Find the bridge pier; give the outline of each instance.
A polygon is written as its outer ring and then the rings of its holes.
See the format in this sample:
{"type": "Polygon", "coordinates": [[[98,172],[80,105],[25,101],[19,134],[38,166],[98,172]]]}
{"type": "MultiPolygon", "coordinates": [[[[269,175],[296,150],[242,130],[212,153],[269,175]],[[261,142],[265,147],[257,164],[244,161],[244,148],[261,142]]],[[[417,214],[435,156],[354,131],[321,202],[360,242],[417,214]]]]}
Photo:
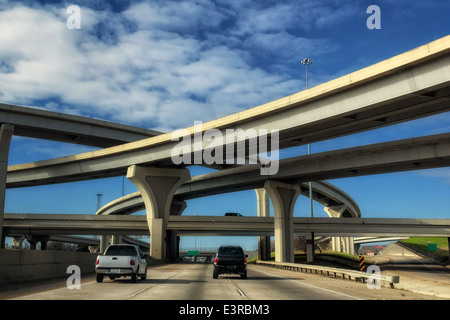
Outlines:
{"type": "Polygon", "coordinates": [[[0,127],[0,248],[4,248],[5,242],[3,235],[3,225],[4,213],[5,201],[6,185],[6,181],[8,162],[10,145],[14,130],[14,126],[12,125],[3,123],[0,127]]]}
{"type": "Polygon", "coordinates": [[[41,245],[41,249],[39,250],[46,250],[47,248],[47,243],[49,239],[49,236],[41,236],[31,235],[27,235],[26,238],[30,245],[30,250],[36,250],[36,246],[40,241],[41,245]]]}
{"type": "Polygon", "coordinates": [[[144,201],[150,234],[150,256],[156,259],[164,259],[172,255],[174,251],[172,247],[175,241],[168,240],[168,236],[171,237],[171,234],[166,234],[166,227],[169,215],[170,215],[173,197],[177,189],[185,182],[190,179],[190,173],[188,169],[174,169],[162,168],[144,167],[133,165],[128,168],[127,177],[139,190],[144,201]],[[170,247],[165,247],[168,242],[170,247]],[[170,249],[168,255],[167,249],[170,249]]]}
{"type": "Polygon", "coordinates": [[[103,254],[106,250],[109,244],[109,236],[107,235],[101,235],[100,238],[100,245],[99,249],[101,254],[103,254]]]}
{"type": "Polygon", "coordinates": [[[297,185],[292,185],[276,181],[269,180],[265,182],[264,188],[269,195],[273,205],[274,211],[274,224],[275,246],[275,262],[294,262],[293,224],[293,210],[297,199],[300,194],[300,187],[297,185]]]}
{"type": "Polygon", "coordinates": [[[307,262],[310,263],[314,262],[314,232],[308,232],[306,235],[306,248],[307,262]]]}
{"type": "Polygon", "coordinates": [[[123,242],[122,240],[122,236],[120,235],[112,235],[111,238],[111,244],[119,244],[123,242]]]}
{"type": "MultiPolygon", "coordinates": [[[[259,189],[255,189],[256,194],[257,198],[257,215],[260,217],[270,217],[270,200],[268,194],[264,188],[259,189]]],[[[259,258],[262,260],[267,260],[271,258],[271,249],[270,236],[258,236],[258,246],[259,258]]]]}
{"type": "MultiPolygon", "coordinates": [[[[338,252],[342,252],[350,254],[355,254],[354,243],[354,237],[332,237],[332,250],[338,252]]],[[[348,212],[344,215],[348,207],[344,204],[340,205],[330,206],[325,207],[324,209],[331,218],[349,218],[348,212]]]]}

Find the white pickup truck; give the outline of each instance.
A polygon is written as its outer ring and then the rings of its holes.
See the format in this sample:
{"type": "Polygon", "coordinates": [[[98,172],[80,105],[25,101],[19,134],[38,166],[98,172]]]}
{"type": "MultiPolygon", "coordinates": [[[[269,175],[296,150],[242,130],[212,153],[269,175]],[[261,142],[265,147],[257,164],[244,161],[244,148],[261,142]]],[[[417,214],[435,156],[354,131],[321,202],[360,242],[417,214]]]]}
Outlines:
{"type": "Polygon", "coordinates": [[[141,280],[145,280],[147,271],[147,260],[146,262],[147,255],[142,254],[142,253],[138,246],[126,244],[115,244],[107,247],[103,255],[97,256],[96,263],[96,276],[97,282],[102,282],[105,275],[112,279],[122,277],[131,276],[132,282],[137,282],[137,278],[141,276],[141,280]]]}

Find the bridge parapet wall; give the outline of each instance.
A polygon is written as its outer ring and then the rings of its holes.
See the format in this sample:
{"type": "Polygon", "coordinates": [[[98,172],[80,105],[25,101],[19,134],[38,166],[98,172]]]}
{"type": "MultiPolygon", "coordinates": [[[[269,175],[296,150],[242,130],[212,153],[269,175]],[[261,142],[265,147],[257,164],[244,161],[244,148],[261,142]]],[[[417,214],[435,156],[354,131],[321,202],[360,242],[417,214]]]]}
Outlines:
{"type": "Polygon", "coordinates": [[[67,273],[67,266],[74,265],[80,266],[81,274],[91,273],[95,272],[95,260],[98,254],[96,253],[80,252],[41,250],[28,250],[0,249],[0,285],[7,283],[49,279],[62,278],[66,278],[71,275],[67,273]]]}

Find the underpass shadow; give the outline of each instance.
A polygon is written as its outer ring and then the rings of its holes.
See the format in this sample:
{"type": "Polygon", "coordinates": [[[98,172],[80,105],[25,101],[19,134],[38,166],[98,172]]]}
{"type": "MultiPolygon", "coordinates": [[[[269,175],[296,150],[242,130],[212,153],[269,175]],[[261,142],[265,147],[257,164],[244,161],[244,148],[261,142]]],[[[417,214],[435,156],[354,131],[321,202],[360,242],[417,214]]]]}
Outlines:
{"type": "Polygon", "coordinates": [[[247,279],[241,279],[240,276],[235,276],[235,277],[228,275],[222,275],[224,276],[219,276],[218,280],[219,279],[228,279],[233,280],[252,281],[258,281],[265,280],[263,281],[272,280],[305,280],[302,278],[294,278],[282,277],[284,278],[279,277],[259,276],[247,276],[247,279]]]}
{"type": "Polygon", "coordinates": [[[128,284],[142,285],[145,284],[163,284],[161,283],[168,284],[182,284],[199,283],[206,282],[208,281],[200,280],[195,280],[173,279],[154,279],[138,280],[135,284],[131,279],[125,278],[120,278],[118,279],[104,279],[103,283],[128,284]]]}

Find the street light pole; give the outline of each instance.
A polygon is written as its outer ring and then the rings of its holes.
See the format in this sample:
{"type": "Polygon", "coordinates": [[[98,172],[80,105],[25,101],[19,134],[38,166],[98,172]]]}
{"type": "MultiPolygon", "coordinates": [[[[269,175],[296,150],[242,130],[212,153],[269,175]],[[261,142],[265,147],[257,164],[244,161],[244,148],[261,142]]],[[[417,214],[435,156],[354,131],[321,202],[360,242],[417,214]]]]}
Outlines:
{"type": "MultiPolygon", "coordinates": [[[[308,64],[309,66],[312,62],[311,59],[307,58],[304,58],[301,62],[306,68],[306,89],[308,89],[308,64]]],[[[313,211],[312,192],[312,184],[313,183],[309,182],[309,187],[310,205],[310,209],[311,217],[313,217],[313,211]]],[[[311,154],[311,148],[309,143],[308,146],[308,155],[311,154]]]]}
{"type": "MultiPolygon", "coordinates": [[[[313,263],[314,259],[314,233],[312,232],[307,235],[306,239],[307,245],[306,252],[307,250],[307,262],[313,263]]],[[[308,89],[308,66],[313,62],[308,58],[304,58],[301,62],[306,68],[306,89],[308,89]]],[[[313,217],[313,210],[312,189],[312,183],[310,180],[309,184],[309,188],[310,208],[310,215],[312,219],[313,217]]],[[[310,144],[308,144],[308,156],[309,154],[310,156],[311,152],[310,144]]]]}
{"type": "MultiPolygon", "coordinates": [[[[311,59],[307,58],[304,58],[301,62],[306,68],[306,89],[308,89],[308,64],[309,66],[312,62],[311,59]]],[[[310,207],[310,213],[311,219],[313,216],[313,210],[312,191],[312,183],[310,180],[309,185],[309,189],[310,207]]],[[[310,143],[309,145],[308,143],[308,155],[312,154],[311,153],[310,143]]]]}

